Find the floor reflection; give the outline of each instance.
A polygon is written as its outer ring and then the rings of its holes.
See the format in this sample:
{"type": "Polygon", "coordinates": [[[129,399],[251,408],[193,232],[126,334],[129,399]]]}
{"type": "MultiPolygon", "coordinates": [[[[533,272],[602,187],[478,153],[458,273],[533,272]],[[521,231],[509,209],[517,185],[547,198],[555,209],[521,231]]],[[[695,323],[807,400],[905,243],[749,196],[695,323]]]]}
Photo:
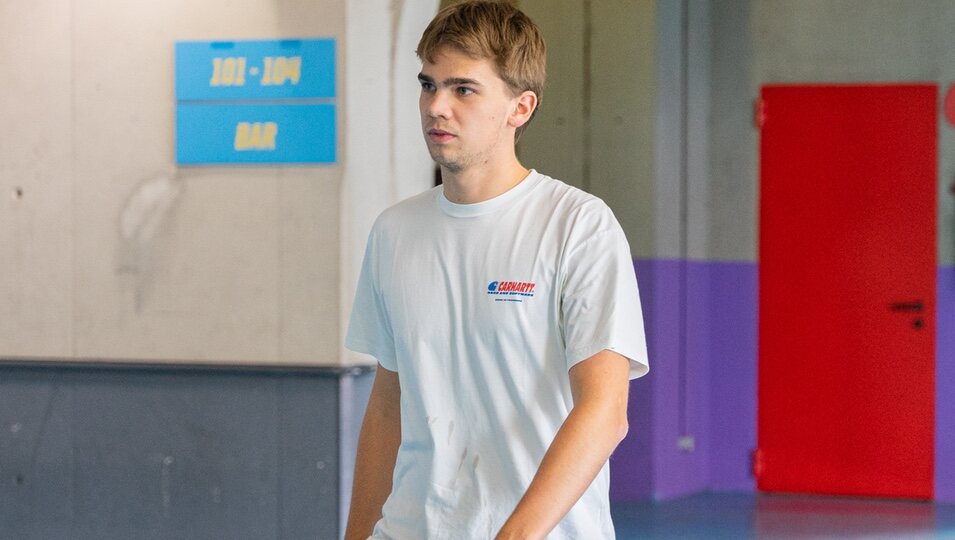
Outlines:
{"type": "Polygon", "coordinates": [[[613,515],[618,539],[796,539],[918,539],[955,538],[955,505],[942,505],[933,503],[869,499],[791,495],[705,493],[663,502],[618,503],[613,506],[613,515]]]}

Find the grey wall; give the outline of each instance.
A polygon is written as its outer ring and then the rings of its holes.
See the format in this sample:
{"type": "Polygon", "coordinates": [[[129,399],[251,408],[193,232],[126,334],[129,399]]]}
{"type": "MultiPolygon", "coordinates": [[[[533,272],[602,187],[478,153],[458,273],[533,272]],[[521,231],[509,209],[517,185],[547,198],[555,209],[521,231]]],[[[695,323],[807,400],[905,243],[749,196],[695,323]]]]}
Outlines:
{"type": "Polygon", "coordinates": [[[753,108],[757,90],[752,80],[753,46],[749,29],[751,8],[749,0],[727,0],[723,2],[714,2],[710,10],[712,65],[706,84],[711,92],[712,113],[707,127],[710,143],[708,217],[708,252],[713,259],[755,261],[757,234],[756,216],[758,204],[757,180],[758,174],[758,134],[753,121],[753,108]]]}
{"type": "Polygon", "coordinates": [[[955,48],[951,47],[950,30],[955,22],[955,3],[945,0],[719,0],[615,2],[523,1],[519,4],[540,24],[549,45],[548,82],[540,113],[518,147],[524,162],[604,197],[625,226],[635,257],[756,261],[758,249],[758,132],[753,121],[753,106],[762,84],[785,82],[934,82],[939,84],[939,263],[955,264],[955,199],[948,189],[955,180],[954,129],[942,116],[941,98],[955,79],[955,48]]]}
{"type": "Polygon", "coordinates": [[[634,255],[638,257],[652,257],[661,250],[652,233],[655,219],[662,215],[656,205],[655,193],[658,180],[654,172],[656,75],[655,63],[656,41],[655,24],[656,2],[620,0],[591,1],[567,0],[523,0],[518,4],[540,27],[548,47],[548,77],[540,110],[518,145],[519,156],[525,165],[598,195],[609,204],[626,232],[634,255]]]}
{"type": "Polygon", "coordinates": [[[658,3],[655,20],[657,41],[655,69],[657,75],[654,136],[655,208],[656,215],[651,229],[642,233],[656,238],[655,258],[704,259],[709,257],[711,230],[709,223],[710,193],[709,159],[710,147],[708,128],[710,121],[710,101],[709,96],[711,63],[709,11],[710,2],[706,0],[686,0],[658,3]]]}
{"type": "Polygon", "coordinates": [[[357,432],[374,373],[367,369],[240,370],[46,365],[34,363],[0,365],[0,538],[146,539],[263,539],[340,538],[347,509],[357,432]]]}
{"type": "Polygon", "coordinates": [[[642,1],[548,1],[524,0],[519,4],[540,26],[548,46],[548,80],[540,113],[518,146],[523,162],[595,194],[609,203],[628,236],[634,258],[709,258],[711,249],[710,134],[711,27],[709,1],[670,2],[642,1]]]}
{"type": "Polygon", "coordinates": [[[732,0],[711,3],[713,43],[712,98],[714,116],[709,128],[712,143],[710,207],[712,258],[755,260],[757,228],[756,205],[758,190],[758,133],[752,125],[752,105],[761,84],[787,82],[934,82],[940,85],[939,120],[939,264],[955,264],[955,198],[947,191],[955,176],[954,132],[942,115],[941,100],[955,77],[955,49],[951,44],[951,30],[955,24],[955,3],[945,0],[875,0],[871,1],[829,0],[782,1],[778,0],[732,0]]]}

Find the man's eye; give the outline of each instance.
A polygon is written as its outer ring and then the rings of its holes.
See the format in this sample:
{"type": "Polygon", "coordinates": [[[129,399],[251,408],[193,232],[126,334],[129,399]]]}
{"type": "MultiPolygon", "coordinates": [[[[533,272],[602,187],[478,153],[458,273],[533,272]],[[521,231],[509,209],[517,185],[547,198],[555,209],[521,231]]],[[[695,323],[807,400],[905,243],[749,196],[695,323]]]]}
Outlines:
{"type": "Polygon", "coordinates": [[[429,92],[433,92],[435,88],[435,86],[433,83],[424,81],[420,81],[421,86],[423,90],[429,92]]]}
{"type": "Polygon", "coordinates": [[[470,95],[474,93],[474,90],[470,88],[466,87],[458,87],[457,86],[456,91],[458,95],[465,96],[470,95]]]}

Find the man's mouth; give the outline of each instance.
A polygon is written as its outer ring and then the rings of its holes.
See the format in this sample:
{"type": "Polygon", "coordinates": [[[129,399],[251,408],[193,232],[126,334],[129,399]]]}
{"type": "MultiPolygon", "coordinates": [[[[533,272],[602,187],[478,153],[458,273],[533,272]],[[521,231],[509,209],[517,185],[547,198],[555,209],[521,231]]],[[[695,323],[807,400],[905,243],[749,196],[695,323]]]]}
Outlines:
{"type": "Polygon", "coordinates": [[[434,128],[427,130],[428,139],[433,142],[438,143],[445,143],[457,136],[446,131],[439,129],[434,128]]]}

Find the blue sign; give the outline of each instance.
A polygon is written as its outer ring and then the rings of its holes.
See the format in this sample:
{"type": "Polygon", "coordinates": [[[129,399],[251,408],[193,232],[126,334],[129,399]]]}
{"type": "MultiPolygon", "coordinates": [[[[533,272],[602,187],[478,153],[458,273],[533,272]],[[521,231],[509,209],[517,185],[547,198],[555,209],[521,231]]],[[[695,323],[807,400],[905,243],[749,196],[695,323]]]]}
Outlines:
{"type": "Polygon", "coordinates": [[[298,40],[195,42],[179,42],[175,44],[176,66],[176,97],[178,101],[189,100],[279,99],[298,98],[335,98],[335,39],[303,39],[298,40]]]}
{"type": "Polygon", "coordinates": [[[336,158],[336,113],[334,104],[230,104],[180,103],[177,108],[176,130],[177,146],[177,163],[186,165],[235,163],[244,164],[325,164],[334,163],[336,158]]]}
{"type": "Polygon", "coordinates": [[[297,40],[197,42],[180,42],[176,44],[176,96],[177,100],[176,139],[176,162],[183,165],[246,164],[328,164],[336,161],[335,44],[334,39],[303,39],[297,40]]]}

